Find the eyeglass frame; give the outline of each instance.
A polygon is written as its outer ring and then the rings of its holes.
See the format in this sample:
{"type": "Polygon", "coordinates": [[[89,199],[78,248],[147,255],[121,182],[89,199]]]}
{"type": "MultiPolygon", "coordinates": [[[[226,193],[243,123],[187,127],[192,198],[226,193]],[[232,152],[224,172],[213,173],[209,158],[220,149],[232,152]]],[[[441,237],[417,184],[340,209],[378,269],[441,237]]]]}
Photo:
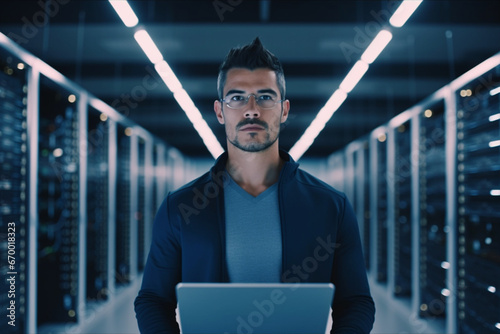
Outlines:
{"type": "MultiPolygon", "coordinates": [[[[257,99],[257,95],[253,93],[250,94],[245,97],[245,103],[242,107],[238,108],[234,108],[230,106],[229,106],[228,102],[224,99],[220,99],[220,102],[222,102],[229,108],[233,110],[238,110],[243,108],[248,104],[250,97],[250,96],[254,96],[254,99],[257,106],[262,109],[269,110],[275,107],[277,103],[282,103],[287,100],[284,99],[276,100],[273,106],[271,107],[266,108],[261,106],[258,101],[262,101],[257,99]]],[[[260,96],[267,95],[265,94],[261,94],[260,96]]]]}

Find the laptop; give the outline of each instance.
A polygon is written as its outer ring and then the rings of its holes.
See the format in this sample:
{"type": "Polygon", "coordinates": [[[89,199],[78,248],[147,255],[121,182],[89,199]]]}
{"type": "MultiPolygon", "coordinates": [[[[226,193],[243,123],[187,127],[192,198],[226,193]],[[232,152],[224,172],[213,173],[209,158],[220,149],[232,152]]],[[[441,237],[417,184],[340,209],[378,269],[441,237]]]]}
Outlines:
{"type": "Polygon", "coordinates": [[[181,333],[186,334],[324,334],[330,315],[334,291],[333,283],[303,283],[299,284],[291,283],[178,283],[176,289],[181,333]]]}

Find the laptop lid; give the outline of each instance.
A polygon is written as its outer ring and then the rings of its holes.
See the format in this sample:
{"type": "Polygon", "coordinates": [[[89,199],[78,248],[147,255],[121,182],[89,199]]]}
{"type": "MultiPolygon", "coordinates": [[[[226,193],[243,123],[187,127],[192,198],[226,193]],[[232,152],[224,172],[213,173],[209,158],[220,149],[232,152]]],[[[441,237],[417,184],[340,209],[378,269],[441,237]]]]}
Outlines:
{"type": "Polygon", "coordinates": [[[330,314],[334,291],[333,283],[305,283],[299,284],[283,283],[180,283],[176,286],[181,333],[186,334],[319,334],[324,334],[330,314]]]}

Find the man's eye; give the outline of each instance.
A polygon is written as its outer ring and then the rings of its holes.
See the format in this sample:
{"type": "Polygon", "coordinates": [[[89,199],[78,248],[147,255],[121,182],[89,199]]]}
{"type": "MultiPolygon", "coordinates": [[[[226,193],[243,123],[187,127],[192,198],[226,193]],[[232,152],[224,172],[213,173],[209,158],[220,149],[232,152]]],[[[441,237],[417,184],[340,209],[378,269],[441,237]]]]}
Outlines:
{"type": "Polygon", "coordinates": [[[245,100],[245,97],[238,95],[234,95],[236,96],[231,96],[229,99],[232,101],[241,101],[245,100]]]}
{"type": "Polygon", "coordinates": [[[273,100],[273,97],[270,95],[260,95],[258,99],[261,100],[273,100]]]}

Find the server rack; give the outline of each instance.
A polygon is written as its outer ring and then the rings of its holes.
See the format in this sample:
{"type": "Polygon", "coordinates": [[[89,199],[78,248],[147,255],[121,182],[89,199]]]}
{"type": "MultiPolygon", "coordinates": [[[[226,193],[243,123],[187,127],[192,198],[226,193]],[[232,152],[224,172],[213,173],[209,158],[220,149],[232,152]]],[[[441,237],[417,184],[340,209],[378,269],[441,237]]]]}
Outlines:
{"type": "Polygon", "coordinates": [[[362,243],[366,269],[369,269],[370,257],[370,226],[369,213],[370,209],[369,204],[369,162],[368,139],[362,138],[348,145],[345,150],[346,159],[345,168],[345,185],[346,193],[351,202],[356,215],[360,231],[360,235],[362,243]]]}
{"type": "Polygon", "coordinates": [[[87,237],[86,248],[87,252],[86,291],[86,297],[88,301],[100,301],[108,299],[109,289],[109,279],[108,275],[109,257],[109,179],[109,147],[110,123],[107,115],[98,111],[93,108],[89,108],[87,125],[87,161],[88,165],[87,170],[87,237]]]}
{"type": "MultiPolygon", "coordinates": [[[[153,213],[144,208],[153,207],[152,148],[157,146],[157,160],[166,170],[175,170],[170,164],[177,163],[176,175],[162,174],[164,182],[157,189],[157,196],[163,197],[166,190],[165,184],[183,184],[188,174],[183,171],[186,161],[178,151],[171,149],[175,158],[171,160],[164,144],[109,106],[80,88],[42,61],[31,55],[0,33],[0,115],[2,122],[0,126],[0,222],[8,233],[9,222],[16,222],[16,297],[16,326],[0,327],[1,333],[78,332],[81,325],[92,313],[88,312],[95,300],[109,304],[122,289],[116,289],[116,283],[124,283],[123,276],[130,281],[138,270],[138,242],[149,248],[153,213]],[[143,239],[129,238],[127,244],[116,247],[122,233],[130,231],[135,203],[143,208],[144,230],[143,239]],[[140,205],[129,192],[135,186],[137,190],[142,182],[143,201],[140,205]],[[125,207],[125,223],[121,225],[116,222],[123,219],[114,208],[125,207]],[[143,181],[139,181],[138,162],[140,144],[143,156],[140,165],[143,181]],[[117,269],[123,263],[128,266],[124,276],[117,269]]],[[[9,235],[5,240],[2,233],[0,247],[9,253],[9,235]]],[[[8,295],[6,300],[0,298],[0,306],[7,309],[8,295]]]]}
{"type": "Polygon", "coordinates": [[[500,232],[500,106],[498,93],[500,85],[500,65],[478,78],[472,81],[455,92],[455,98],[457,102],[456,129],[457,152],[456,157],[456,182],[457,186],[456,211],[458,224],[456,257],[457,267],[455,271],[458,275],[457,294],[458,308],[457,312],[459,333],[500,333],[500,242],[498,238],[500,232]]]}
{"type": "Polygon", "coordinates": [[[342,151],[331,154],[328,158],[327,164],[329,173],[327,175],[327,179],[329,184],[333,186],[336,189],[340,191],[345,191],[345,186],[344,155],[342,151]]]}
{"type": "Polygon", "coordinates": [[[388,210],[387,191],[388,184],[387,165],[387,126],[376,128],[371,134],[370,139],[370,145],[371,177],[370,208],[372,220],[372,227],[371,231],[372,239],[372,244],[375,249],[372,253],[371,262],[373,265],[373,273],[377,282],[386,283],[388,276],[388,233],[387,222],[388,218],[387,214],[388,210]]]}
{"type": "Polygon", "coordinates": [[[138,182],[137,187],[137,210],[135,211],[134,218],[137,222],[137,233],[136,233],[138,247],[137,248],[138,257],[137,260],[137,271],[142,271],[145,265],[145,235],[146,231],[145,222],[146,209],[145,205],[146,189],[146,167],[145,163],[146,159],[146,142],[144,138],[139,137],[138,142],[137,174],[136,178],[138,182]]]}
{"type": "Polygon", "coordinates": [[[369,272],[371,265],[371,244],[372,240],[371,233],[371,224],[370,201],[370,168],[369,145],[368,139],[363,142],[362,148],[358,152],[360,164],[363,167],[357,172],[362,176],[362,180],[359,184],[360,189],[358,193],[360,194],[362,203],[361,208],[361,218],[360,223],[363,227],[363,234],[362,239],[365,262],[365,266],[369,272]]]}
{"type": "Polygon", "coordinates": [[[78,300],[78,278],[79,270],[78,266],[79,206],[79,171],[80,165],[78,149],[79,135],[79,123],[77,111],[71,93],[56,85],[45,77],[41,77],[40,96],[38,166],[38,265],[37,326],[58,322],[76,322],[78,318],[77,310],[78,300]],[[55,286],[53,290],[44,287],[55,286]]]}
{"type": "Polygon", "coordinates": [[[131,217],[131,152],[132,148],[131,141],[132,129],[121,124],[117,124],[117,170],[116,191],[115,195],[116,201],[116,273],[115,282],[119,286],[130,282],[131,268],[131,217]]]}
{"type": "MultiPolygon", "coordinates": [[[[375,281],[386,285],[390,296],[402,297],[402,281],[407,292],[411,290],[409,311],[419,332],[470,333],[497,333],[500,329],[500,294],[498,288],[500,284],[500,249],[498,239],[500,218],[498,211],[500,200],[500,54],[497,54],[437,91],[422,102],[398,115],[386,124],[372,131],[369,141],[370,169],[369,173],[371,241],[370,247],[371,275],[375,281]],[[411,250],[402,248],[411,243],[411,250]],[[411,272],[411,278],[401,275],[411,272]]],[[[346,146],[345,150],[333,153],[326,161],[332,169],[336,161],[349,161],[346,166],[360,165],[360,154],[355,159],[351,147],[359,147],[362,138],[346,146]]],[[[346,177],[346,188],[352,192],[352,181],[362,177],[363,169],[357,166],[355,176],[346,177]]]]}
{"type": "Polygon", "coordinates": [[[444,317],[446,309],[446,298],[443,294],[446,288],[446,271],[449,266],[446,253],[447,245],[446,211],[445,144],[445,106],[443,100],[438,100],[426,106],[425,110],[418,115],[418,121],[420,125],[419,134],[419,166],[418,170],[419,182],[418,201],[419,219],[416,223],[418,230],[418,247],[419,251],[418,264],[418,311],[421,316],[426,318],[433,317],[444,317]]]}
{"type": "Polygon", "coordinates": [[[411,119],[401,124],[392,124],[389,132],[388,143],[389,150],[387,155],[388,177],[388,233],[390,245],[388,253],[389,269],[389,277],[390,287],[396,296],[410,296],[412,288],[412,243],[411,208],[412,202],[411,185],[411,156],[412,150],[411,119]]]}
{"type": "Polygon", "coordinates": [[[1,292],[0,299],[0,307],[6,315],[0,324],[0,333],[24,333],[27,328],[27,283],[28,267],[26,247],[29,243],[28,234],[28,178],[29,166],[27,126],[27,81],[25,64],[19,60],[1,50],[0,55],[0,237],[0,245],[1,253],[5,255],[0,264],[0,271],[2,278],[0,285],[1,292]]]}

